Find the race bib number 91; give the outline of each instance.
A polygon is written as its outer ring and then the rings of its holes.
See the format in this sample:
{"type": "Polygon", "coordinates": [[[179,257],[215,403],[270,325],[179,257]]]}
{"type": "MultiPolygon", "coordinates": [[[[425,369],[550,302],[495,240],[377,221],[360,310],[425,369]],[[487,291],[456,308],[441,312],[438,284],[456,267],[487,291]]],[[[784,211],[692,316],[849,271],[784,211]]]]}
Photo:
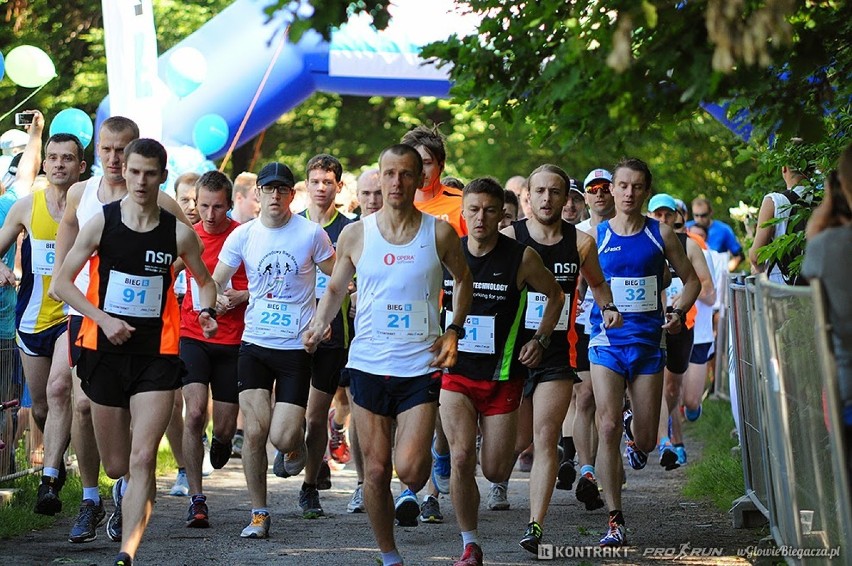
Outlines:
{"type": "Polygon", "coordinates": [[[632,278],[613,277],[610,282],[614,302],[620,312],[650,312],[658,309],[657,278],[653,276],[632,278]]]}
{"type": "Polygon", "coordinates": [[[429,332],[428,309],[426,301],[415,301],[411,302],[384,302],[374,303],[372,307],[373,323],[372,339],[382,339],[387,338],[409,342],[417,342],[427,340],[429,332]]]}
{"type": "Polygon", "coordinates": [[[161,316],[161,309],[163,290],[163,276],[157,276],[148,277],[127,274],[111,269],[104,300],[104,311],[108,313],[132,317],[147,318],[156,318],[161,316]]]}

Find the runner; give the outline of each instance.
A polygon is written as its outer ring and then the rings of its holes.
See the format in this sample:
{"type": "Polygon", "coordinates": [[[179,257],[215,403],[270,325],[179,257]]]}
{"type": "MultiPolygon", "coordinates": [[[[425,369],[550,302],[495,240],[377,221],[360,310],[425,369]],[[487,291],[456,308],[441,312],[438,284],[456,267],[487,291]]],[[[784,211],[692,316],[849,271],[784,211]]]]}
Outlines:
{"type": "MultiPolygon", "coordinates": [[[[75,136],[68,134],[53,134],[45,145],[43,166],[48,180],[48,187],[20,199],[11,207],[0,232],[0,250],[6,251],[17,239],[22,230],[26,234],[21,247],[22,274],[16,309],[17,344],[20,352],[24,375],[33,403],[32,410],[36,423],[44,434],[44,469],[35,507],[36,514],[53,515],[61,511],[62,502],[58,495],[65,482],[64,454],[70,440],[72,415],[71,404],[71,376],[68,364],[68,343],[63,335],[67,330],[67,314],[63,304],[47,295],[55,258],[55,243],[59,222],[64,211],[69,188],[78,181],[86,166],[83,156],[83,146],[75,136]]],[[[14,272],[0,261],[0,285],[16,286],[17,281],[14,272]]]]}
{"type": "MultiPolygon", "coordinates": [[[[561,428],[571,400],[573,385],[579,379],[573,366],[576,362],[574,327],[577,279],[579,273],[588,282],[597,303],[605,308],[605,323],[608,329],[621,326],[621,315],[612,305],[612,295],[599,266],[594,240],[560,217],[568,197],[570,179],[562,169],[554,165],[546,164],[535,169],[529,176],[531,215],[507,228],[504,233],[533,248],[542,256],[545,266],[553,272],[566,297],[556,328],[551,335],[538,335],[537,339],[544,350],[541,363],[530,371],[524,387],[524,400],[520,411],[518,433],[515,449],[518,454],[533,441],[535,454],[529,479],[530,499],[530,519],[519,545],[536,555],[542,538],[542,525],[546,516],[555,483],[558,464],[557,446],[561,438],[561,428]]],[[[538,292],[528,300],[525,316],[524,339],[535,336],[546,301],[538,292]]]]}
{"type": "Polygon", "coordinates": [[[633,158],[621,160],[614,168],[612,192],[616,211],[615,217],[597,226],[597,243],[602,269],[612,289],[615,304],[600,308],[593,304],[591,315],[592,330],[589,353],[592,384],[595,396],[599,443],[596,462],[598,477],[609,512],[608,530],[600,542],[601,546],[620,546],[625,544],[625,530],[621,502],[622,467],[619,452],[622,430],[628,435],[627,460],[633,469],[642,469],[647,461],[647,454],[656,444],[665,357],[663,331],[679,333],[688,310],[698,295],[700,283],[683,248],[670,228],[643,215],[642,207],[651,190],[652,174],[643,161],[633,158]],[[684,283],[684,289],[672,305],[673,311],[665,314],[662,301],[666,259],[684,283]],[[612,307],[625,314],[622,328],[609,328],[602,319],[612,307]],[[622,429],[625,381],[634,412],[622,429]]]}
{"type": "MultiPolygon", "coordinates": [[[[231,443],[236,427],[236,417],[239,405],[237,385],[237,363],[248,294],[245,269],[240,266],[217,301],[218,332],[215,338],[206,338],[199,322],[201,303],[197,281],[192,273],[187,273],[187,293],[181,305],[180,357],[186,366],[182,390],[186,411],[182,441],[189,491],[192,495],[186,522],[186,527],[205,528],[209,526],[208,508],[202,485],[204,450],[202,435],[207,426],[208,399],[211,392],[213,400],[213,434],[210,446],[210,460],[213,468],[221,470],[231,457],[231,443]]],[[[219,254],[227,238],[240,224],[226,216],[232,205],[231,197],[232,185],[226,174],[216,171],[205,172],[196,182],[197,208],[200,221],[193,226],[203,245],[202,260],[208,269],[215,268],[219,254]]]]}
{"type": "MultiPolygon", "coordinates": [[[[483,475],[493,483],[507,480],[514,462],[513,445],[504,439],[516,437],[517,419],[527,368],[538,365],[544,351],[538,339],[552,334],[565,301],[562,289],[534,250],[498,232],[499,223],[503,216],[504,191],[493,178],[480,178],[470,182],[464,189],[463,212],[470,234],[462,239],[466,260],[472,272],[474,293],[470,313],[465,322],[465,338],[459,341],[458,360],[443,377],[440,405],[452,459],[451,496],[462,536],[463,554],[455,566],[482,566],[482,551],[477,529],[480,497],[475,477],[477,461],[477,429],[482,431],[479,461],[483,475]],[[519,337],[529,284],[539,290],[548,299],[535,336],[525,342],[519,337]]],[[[453,279],[445,272],[443,302],[447,319],[452,319],[453,279]]]]}
{"type": "Polygon", "coordinates": [[[393,536],[394,504],[390,489],[391,474],[394,467],[400,481],[416,492],[427,483],[431,461],[428,448],[433,434],[442,368],[452,366],[456,362],[457,342],[471,301],[471,280],[458,237],[451,226],[414,208],[415,192],[423,183],[423,165],[419,153],[409,145],[399,144],[382,151],[379,161],[384,206],[380,211],[345,229],[339,239],[340,258],[313,321],[302,337],[306,350],[315,350],[348,292],[348,285],[357,270],[359,294],[362,306],[356,313],[356,334],[351,346],[348,365],[354,404],[352,408],[367,469],[365,474],[364,499],[373,531],[380,549],[384,566],[403,564],[393,536]],[[446,333],[439,336],[439,302],[443,263],[454,277],[454,318],[446,333]],[[392,436],[393,419],[397,424],[396,435],[392,436]]]}
{"type": "Polygon", "coordinates": [[[84,227],[57,274],[55,288],[59,296],[85,316],[79,338],[82,349],[77,369],[91,403],[95,433],[106,473],[116,479],[121,498],[123,532],[121,549],[115,564],[131,565],[149,519],[154,499],[157,450],[171,414],[175,391],[185,370],[178,354],[179,314],[172,288],[174,278],[173,263],[179,256],[197,277],[203,309],[198,318],[207,338],[216,335],[215,309],[216,289],[200,257],[200,247],[195,233],[158,205],[159,185],[166,180],[166,151],[156,140],[138,139],[127,145],[123,174],[129,189],[128,198],[109,204],[84,227]],[[90,281],[86,297],[72,281],[88,260],[90,264],[90,281]],[[132,481],[119,480],[128,473],[132,481]]]}
{"type": "Polygon", "coordinates": [[[268,439],[285,456],[276,468],[276,475],[287,477],[301,473],[307,458],[304,424],[310,384],[311,357],[303,350],[299,336],[306,328],[315,310],[316,267],[330,275],[335,259],[335,253],[328,236],[319,225],[291,212],[295,181],[291,170],[283,163],[269,163],[262,168],[257,179],[261,210],[259,218],[235,229],[227,239],[220,254],[213,278],[222,290],[240,267],[244,265],[248,279],[249,298],[238,362],[239,403],[245,419],[245,438],[242,453],[242,460],[252,506],[250,524],[240,533],[243,538],[268,538],[271,521],[267,500],[267,461],[266,446],[268,439]]]}

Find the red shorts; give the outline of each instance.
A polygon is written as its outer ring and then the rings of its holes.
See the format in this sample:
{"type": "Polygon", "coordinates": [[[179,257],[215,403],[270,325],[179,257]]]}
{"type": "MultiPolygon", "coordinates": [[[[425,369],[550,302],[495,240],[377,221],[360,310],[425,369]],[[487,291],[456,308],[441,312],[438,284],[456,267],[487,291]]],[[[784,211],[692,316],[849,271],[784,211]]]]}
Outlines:
{"type": "Polygon", "coordinates": [[[518,409],[522,400],[524,379],[514,379],[506,381],[475,380],[456,374],[444,374],[442,378],[442,389],[459,393],[469,397],[476,411],[483,416],[490,416],[510,413],[518,409]]]}

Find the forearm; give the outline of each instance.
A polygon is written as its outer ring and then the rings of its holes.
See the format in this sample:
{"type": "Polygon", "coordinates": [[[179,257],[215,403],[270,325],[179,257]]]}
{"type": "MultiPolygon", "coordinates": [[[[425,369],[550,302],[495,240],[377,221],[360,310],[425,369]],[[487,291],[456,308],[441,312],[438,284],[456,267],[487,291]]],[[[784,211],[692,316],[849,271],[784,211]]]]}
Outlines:
{"type": "Polygon", "coordinates": [[[556,293],[551,293],[547,295],[548,299],[539,326],[537,330],[537,334],[551,335],[558,321],[565,302],[565,296],[561,289],[556,293]]]}
{"type": "Polygon", "coordinates": [[[324,329],[325,327],[329,325],[341,308],[344,297],[348,294],[348,290],[329,283],[325,293],[320,300],[313,318],[312,326],[324,329]]]}
{"type": "Polygon", "coordinates": [[[688,311],[694,304],[698,297],[701,290],[701,284],[697,278],[692,278],[684,284],[683,291],[676,298],[671,306],[684,311],[688,311]]]}
{"type": "Polygon", "coordinates": [[[89,318],[101,326],[105,317],[110,316],[102,310],[93,305],[86,297],[76,286],[70,278],[54,277],[54,285],[56,293],[61,300],[80,313],[85,317],[89,318]]]}
{"type": "Polygon", "coordinates": [[[600,284],[591,287],[592,293],[596,304],[600,307],[613,303],[613,298],[611,289],[605,281],[601,281],[600,284]]]}
{"type": "Polygon", "coordinates": [[[465,321],[471,307],[472,301],[472,286],[470,282],[465,283],[462,279],[455,278],[454,282],[452,306],[453,308],[453,319],[452,323],[460,326],[464,326],[465,321]]]}

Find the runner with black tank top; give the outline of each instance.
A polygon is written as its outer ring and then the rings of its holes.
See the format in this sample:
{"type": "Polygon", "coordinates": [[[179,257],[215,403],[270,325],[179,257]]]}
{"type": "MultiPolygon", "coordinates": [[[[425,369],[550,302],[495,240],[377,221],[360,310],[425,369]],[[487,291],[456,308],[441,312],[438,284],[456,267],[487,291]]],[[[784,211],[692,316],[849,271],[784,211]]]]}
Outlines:
{"type": "MultiPolygon", "coordinates": [[[[543,351],[543,359],[538,367],[530,370],[521,407],[515,452],[520,454],[532,441],[535,453],[530,476],[530,520],[520,544],[525,549],[535,554],[541,542],[542,526],[554,488],[558,463],[557,446],[561,436],[561,428],[570,404],[573,385],[578,378],[573,366],[576,362],[574,317],[576,313],[575,293],[579,273],[589,283],[597,303],[602,306],[611,305],[612,297],[599,266],[594,240],[561,219],[561,212],[567,201],[570,179],[560,167],[548,164],[535,169],[529,177],[531,216],[514,224],[503,232],[530,246],[541,254],[545,266],[553,272],[566,297],[554,331],[551,335],[535,333],[546,302],[540,298],[529,298],[525,315],[526,337],[533,337],[543,351]]],[[[607,325],[620,327],[621,319],[618,311],[607,311],[607,325]]],[[[493,485],[491,498],[505,493],[505,486],[493,485]]]]}
{"type": "Polygon", "coordinates": [[[107,475],[116,479],[129,474],[133,481],[120,480],[112,490],[120,495],[116,512],[121,518],[123,529],[121,550],[115,563],[129,565],[138,548],[150,515],[154,495],[156,453],[172,412],[174,396],[184,370],[178,355],[179,317],[177,303],[172,291],[175,261],[180,257],[197,278],[202,306],[198,319],[207,338],[216,334],[216,288],[201,258],[199,241],[194,231],[158,206],[159,185],[166,180],[166,152],[162,145],[151,139],[134,140],[125,148],[126,160],[123,170],[129,189],[128,198],[110,204],[84,226],[55,278],[55,292],[85,316],[79,338],[83,347],[77,369],[91,404],[96,436],[107,475]],[[90,279],[87,297],[74,285],[73,279],[90,257],[90,279]]]}
{"type": "MultiPolygon", "coordinates": [[[[512,443],[505,440],[515,438],[517,430],[517,413],[528,368],[536,367],[541,361],[543,352],[538,342],[522,330],[530,287],[534,286],[545,298],[546,306],[536,330],[539,335],[551,335],[565,298],[562,290],[535,250],[498,232],[499,223],[503,215],[504,191],[491,177],[472,180],[464,189],[463,214],[470,234],[461,240],[465,256],[473,277],[473,302],[465,323],[464,337],[460,340],[458,360],[443,376],[440,407],[452,459],[451,495],[461,533],[464,553],[458,564],[482,564],[482,551],[477,531],[479,500],[479,491],[475,481],[477,427],[482,431],[479,461],[483,475],[493,483],[508,480],[514,461],[512,443]]],[[[452,319],[453,280],[445,271],[443,287],[443,301],[446,319],[452,319]]]]}

